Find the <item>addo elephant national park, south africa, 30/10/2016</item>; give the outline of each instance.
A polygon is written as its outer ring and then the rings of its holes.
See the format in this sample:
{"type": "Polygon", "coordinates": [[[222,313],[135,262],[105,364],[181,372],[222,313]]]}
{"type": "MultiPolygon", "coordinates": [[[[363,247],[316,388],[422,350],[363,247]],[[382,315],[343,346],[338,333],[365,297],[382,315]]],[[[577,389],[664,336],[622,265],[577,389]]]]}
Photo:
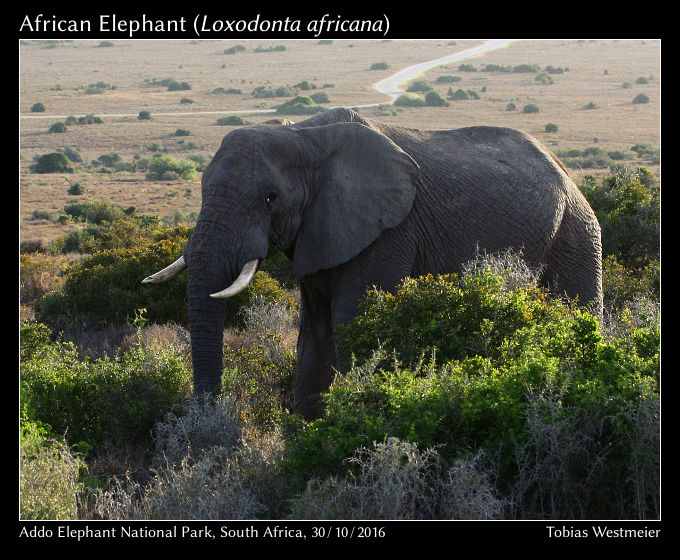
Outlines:
{"type": "MultiPolygon", "coordinates": [[[[554,150],[584,149],[593,146],[624,154],[624,163],[638,164],[629,149],[636,144],[649,144],[658,148],[660,140],[660,40],[515,40],[501,48],[458,62],[429,69],[414,79],[428,82],[443,98],[452,90],[474,91],[479,99],[454,100],[446,107],[361,107],[390,101],[389,97],[376,91],[372,85],[407,67],[483,44],[482,40],[281,40],[203,40],[23,41],[20,46],[20,240],[44,239],[49,241],[75,227],[39,216],[58,216],[66,205],[93,199],[107,200],[124,207],[135,206],[137,213],[163,216],[190,215],[200,209],[200,173],[193,179],[150,180],[141,172],[90,164],[111,153],[123,163],[160,153],[180,159],[210,160],[225,134],[236,127],[216,124],[219,118],[236,114],[245,122],[255,124],[280,116],[271,111],[290,97],[269,98],[252,95],[257,88],[275,90],[286,86],[300,96],[324,91],[327,96],[321,107],[357,107],[362,116],[395,125],[422,129],[447,129],[479,125],[506,126],[526,131],[554,150]],[[35,157],[67,148],[78,150],[83,162],[71,173],[30,173],[35,157]],[[48,132],[55,123],[87,115],[99,116],[100,124],[67,126],[65,132],[48,132]],[[535,64],[540,72],[482,71],[488,64],[503,68],[535,64]],[[173,79],[191,89],[169,90],[166,79],[173,79]],[[548,73],[546,82],[536,79],[548,66],[560,73],[548,73]],[[82,186],[81,194],[67,193],[74,182],[82,186]],[[648,103],[632,103],[639,93],[648,97],[648,103]],[[523,106],[537,105],[538,113],[524,113],[523,106]],[[557,125],[557,132],[545,132],[548,123],[557,125]],[[151,118],[144,121],[137,116],[147,110],[151,118]],[[45,112],[30,110],[40,102],[45,112]],[[188,136],[176,136],[178,130],[186,131],[188,136]],[[447,76],[461,78],[452,84],[447,76]]],[[[568,168],[573,177],[609,170],[568,168]]],[[[293,121],[301,121],[309,115],[283,115],[293,121]]],[[[640,162],[658,174],[658,163],[640,162]]]]}

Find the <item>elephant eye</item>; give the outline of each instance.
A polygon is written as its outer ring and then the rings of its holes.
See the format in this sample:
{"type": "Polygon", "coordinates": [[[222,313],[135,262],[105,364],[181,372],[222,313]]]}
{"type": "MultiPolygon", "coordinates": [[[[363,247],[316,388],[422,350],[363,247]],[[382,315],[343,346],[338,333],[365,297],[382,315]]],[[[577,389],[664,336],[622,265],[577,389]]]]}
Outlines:
{"type": "Polygon", "coordinates": [[[272,205],[278,198],[278,194],[275,192],[270,192],[266,197],[266,201],[267,205],[272,205]]]}

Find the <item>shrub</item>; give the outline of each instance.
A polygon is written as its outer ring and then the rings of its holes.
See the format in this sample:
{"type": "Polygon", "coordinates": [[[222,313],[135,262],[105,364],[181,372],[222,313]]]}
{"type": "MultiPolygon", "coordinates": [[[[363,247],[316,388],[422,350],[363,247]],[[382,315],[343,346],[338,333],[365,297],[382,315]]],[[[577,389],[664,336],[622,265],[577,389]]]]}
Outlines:
{"type": "Polygon", "coordinates": [[[43,103],[35,103],[31,108],[31,112],[45,112],[46,109],[43,103]]]}
{"type": "Polygon", "coordinates": [[[190,90],[191,88],[190,84],[187,82],[179,82],[175,80],[172,80],[168,85],[167,87],[168,91],[179,91],[190,90]]]}
{"type": "Polygon", "coordinates": [[[528,104],[523,107],[523,113],[538,113],[539,109],[538,105],[534,104],[528,104]]]}
{"type": "Polygon", "coordinates": [[[20,465],[19,480],[20,509],[19,514],[20,519],[53,520],[78,519],[79,496],[83,488],[80,476],[86,469],[86,463],[59,438],[46,438],[35,424],[24,424],[21,431],[19,461],[20,465]]]}
{"type": "Polygon", "coordinates": [[[302,80],[304,81],[298,83],[294,85],[294,87],[305,91],[313,89],[317,88],[316,87],[315,85],[306,80],[302,80]]]}
{"type": "Polygon", "coordinates": [[[660,211],[659,188],[652,174],[644,168],[631,169],[626,167],[620,167],[608,177],[585,176],[580,187],[598,218],[602,229],[603,253],[605,257],[614,254],[627,267],[636,268],[659,256],[660,211]]]}
{"type": "Polygon", "coordinates": [[[120,154],[113,152],[114,153],[103,154],[98,157],[98,162],[105,166],[110,167],[117,163],[121,161],[121,157],[120,154]]]}
{"type": "Polygon", "coordinates": [[[385,70],[389,68],[388,64],[385,62],[379,62],[371,64],[370,69],[373,70],[385,70]]]}
{"type": "Polygon", "coordinates": [[[409,85],[406,91],[411,92],[426,92],[432,90],[432,86],[425,81],[415,81],[409,85]]]}
{"type": "MultiPolygon", "coordinates": [[[[482,450],[494,456],[498,475],[496,489],[509,496],[515,490],[525,497],[546,486],[570,496],[561,513],[572,518],[626,517],[626,508],[640,496],[637,511],[648,517],[658,502],[658,486],[649,483],[658,468],[658,441],[645,439],[658,421],[659,324],[646,326],[634,336],[604,342],[594,316],[547,299],[534,288],[505,286],[500,275],[479,268],[463,277],[427,277],[406,281],[394,295],[369,290],[355,322],[339,332],[343,346],[367,351],[356,355],[356,362],[347,374],[337,378],[324,398],[325,416],[304,426],[289,453],[290,469],[315,476],[344,475],[352,468],[342,461],[361,447],[393,437],[427,448],[435,446],[444,465],[452,465],[468,451],[482,450]],[[561,434],[583,434],[581,441],[572,440],[579,453],[562,455],[536,445],[547,443],[548,429],[568,422],[561,434]],[[531,424],[531,408],[539,395],[547,396],[558,409],[553,421],[543,415],[548,425],[531,424]],[[635,460],[642,453],[645,457],[645,480],[634,488],[623,482],[635,472],[635,460]],[[554,460],[567,473],[560,489],[546,469],[554,460]],[[383,350],[376,354],[367,352],[381,343],[383,350]],[[633,418],[646,417],[644,428],[633,418]],[[527,490],[526,483],[533,480],[536,484],[527,490]]],[[[547,501],[541,510],[517,515],[549,517],[552,512],[547,501]]]]}
{"type": "Polygon", "coordinates": [[[71,263],[65,272],[65,280],[60,292],[53,293],[35,302],[36,317],[56,330],[78,323],[94,328],[109,325],[124,325],[133,317],[137,309],[146,308],[150,320],[161,323],[172,321],[186,324],[186,275],[181,275],[161,285],[141,284],[141,280],[152,272],[162,269],[181,255],[187,238],[179,235],[171,239],[143,243],[139,237],[127,242],[137,246],[106,249],[93,255],[71,263]]]}
{"type": "Polygon", "coordinates": [[[187,136],[191,135],[191,132],[187,129],[178,129],[172,134],[175,136],[187,136]]]}
{"type": "Polygon", "coordinates": [[[179,160],[171,156],[157,156],[150,159],[148,163],[146,178],[149,180],[169,180],[175,178],[180,178],[186,180],[191,180],[196,178],[197,174],[194,162],[187,160],[179,160]]]}
{"type": "Polygon", "coordinates": [[[69,173],[74,171],[71,161],[61,152],[53,152],[38,157],[35,164],[31,168],[32,173],[69,173]]]}
{"type": "Polygon", "coordinates": [[[59,150],[71,161],[75,163],[78,163],[83,161],[78,149],[70,147],[64,147],[59,150]]]}
{"type": "Polygon", "coordinates": [[[330,98],[327,92],[325,91],[317,91],[319,92],[312,93],[310,96],[312,100],[316,103],[328,103],[330,102],[330,98]]]}
{"type": "Polygon", "coordinates": [[[227,319],[227,326],[239,328],[244,328],[246,325],[241,309],[250,306],[253,301],[260,299],[264,302],[273,303],[277,302],[282,304],[288,309],[291,314],[297,313],[297,302],[289,292],[284,289],[278,281],[269,274],[263,270],[258,270],[247,288],[242,292],[233,297],[228,299],[226,303],[227,319]]]}
{"type": "Polygon", "coordinates": [[[517,73],[535,73],[539,71],[540,67],[537,65],[523,64],[512,67],[512,72],[517,73]]]}
{"type": "Polygon", "coordinates": [[[155,470],[152,478],[144,485],[129,479],[115,482],[109,490],[93,493],[94,503],[91,514],[92,518],[119,519],[194,519],[198,520],[215,519],[270,519],[281,518],[281,503],[291,497],[285,481],[277,476],[276,465],[280,460],[283,450],[280,437],[275,434],[232,448],[215,445],[204,451],[198,460],[189,455],[185,456],[179,464],[162,466],[155,470]]]}
{"type": "Polygon", "coordinates": [[[542,72],[535,77],[535,81],[543,84],[550,85],[554,83],[554,79],[547,73],[546,72],[542,72]]]}
{"type": "Polygon", "coordinates": [[[549,123],[545,125],[545,132],[548,133],[554,133],[558,132],[558,127],[556,124],[552,123],[549,123]]]}
{"type": "Polygon", "coordinates": [[[438,92],[432,90],[425,93],[425,105],[438,107],[445,106],[450,106],[449,102],[442,98],[438,92]]]}
{"type": "Polygon", "coordinates": [[[246,48],[244,46],[240,45],[235,45],[235,46],[228,48],[223,51],[224,54],[236,54],[240,52],[245,52],[246,48]]]}
{"type": "Polygon", "coordinates": [[[63,133],[67,132],[67,128],[64,122],[56,122],[49,128],[48,132],[51,133],[63,133]]]}
{"type": "Polygon", "coordinates": [[[297,115],[308,114],[312,114],[322,112],[326,109],[317,105],[310,96],[298,96],[288,102],[284,103],[276,108],[276,112],[279,114],[293,114],[297,115]]]}
{"type": "Polygon", "coordinates": [[[277,46],[265,47],[259,46],[255,48],[253,52],[261,53],[278,52],[286,51],[286,47],[283,45],[275,45],[277,46]]]}
{"type": "MultiPolygon", "coordinates": [[[[30,406],[36,420],[49,426],[51,431],[64,437],[70,445],[84,440],[92,445],[108,442],[119,444],[131,441],[148,441],[151,429],[173,406],[186,399],[190,386],[190,373],[183,356],[170,348],[155,348],[150,352],[139,345],[112,358],[102,358],[98,360],[80,359],[74,345],[57,340],[53,343],[34,344],[26,349],[22,335],[21,385],[22,400],[30,406]]],[[[36,341],[32,336],[27,342],[36,341]]],[[[27,327],[22,327],[22,334],[27,327]]]]}
{"type": "Polygon", "coordinates": [[[64,213],[71,217],[72,219],[85,221],[94,224],[101,224],[105,222],[113,222],[123,217],[124,213],[123,209],[119,206],[104,200],[92,200],[94,201],[68,205],[64,207],[64,213]]]}
{"type": "Polygon", "coordinates": [[[216,123],[221,126],[239,126],[245,124],[243,120],[240,116],[236,115],[229,115],[231,116],[223,117],[219,118],[216,123]]]}
{"type": "Polygon", "coordinates": [[[21,303],[28,304],[45,295],[58,289],[63,281],[60,272],[65,260],[63,257],[58,257],[50,256],[39,253],[20,254],[20,299],[21,303]]]}
{"type": "Polygon", "coordinates": [[[450,83],[460,81],[462,80],[462,78],[458,76],[446,75],[441,75],[443,76],[438,76],[436,80],[438,82],[450,83]]]}
{"type": "Polygon", "coordinates": [[[357,467],[357,472],[351,472],[343,478],[310,479],[303,494],[293,501],[292,517],[296,519],[497,519],[503,516],[505,504],[498,496],[489,475],[481,464],[483,453],[458,461],[447,472],[438,464],[439,456],[434,447],[421,451],[415,443],[401,441],[393,437],[383,443],[373,442],[372,448],[361,448],[347,461],[357,467]]]}
{"type": "Polygon", "coordinates": [[[139,119],[137,120],[150,120],[151,118],[151,113],[147,110],[143,110],[141,111],[140,111],[137,118],[139,119]]]}
{"type": "Polygon", "coordinates": [[[69,186],[67,192],[69,195],[76,196],[80,195],[84,193],[84,189],[80,183],[74,183],[69,186]]]}
{"type": "Polygon", "coordinates": [[[425,99],[419,95],[415,93],[408,93],[408,92],[399,96],[394,102],[394,106],[412,107],[416,107],[425,106],[425,99]]]}
{"type": "Polygon", "coordinates": [[[470,94],[470,90],[466,91],[462,89],[459,89],[454,92],[450,93],[449,98],[450,99],[458,101],[463,100],[467,100],[471,98],[470,94]]]}
{"type": "Polygon", "coordinates": [[[162,463],[170,465],[180,464],[183,459],[189,456],[197,461],[204,452],[215,446],[231,449],[240,442],[242,435],[242,426],[238,418],[238,412],[233,399],[218,395],[217,399],[200,402],[195,399],[189,399],[175,410],[170,412],[153,427],[153,438],[157,460],[162,458],[162,463]]]}
{"type": "Polygon", "coordinates": [[[643,104],[648,103],[650,102],[650,98],[645,94],[644,93],[640,93],[633,99],[632,103],[635,104],[643,104]]]}

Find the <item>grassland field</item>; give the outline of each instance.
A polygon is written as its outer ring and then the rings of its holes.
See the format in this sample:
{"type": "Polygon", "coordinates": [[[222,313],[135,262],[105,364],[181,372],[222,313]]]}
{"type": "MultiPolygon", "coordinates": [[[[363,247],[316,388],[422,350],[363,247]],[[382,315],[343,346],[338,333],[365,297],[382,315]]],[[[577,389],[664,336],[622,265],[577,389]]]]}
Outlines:
{"type": "MultiPolygon", "coordinates": [[[[257,86],[278,87],[308,81],[329,93],[330,106],[355,106],[387,102],[389,98],[373,89],[372,84],[408,66],[478,45],[482,40],[335,40],[328,45],[315,40],[114,40],[108,48],[96,40],[57,41],[22,41],[19,47],[20,134],[19,215],[21,240],[51,240],[75,226],[32,217],[36,209],[58,216],[65,205],[92,199],[105,199],[126,207],[134,205],[138,213],[168,216],[178,212],[187,215],[200,209],[200,174],[196,180],[151,181],[138,172],[33,174],[29,169],[36,157],[66,147],[77,148],[86,165],[103,154],[118,153],[123,161],[152,156],[151,146],[181,160],[197,153],[210,159],[232,127],[215,124],[222,112],[233,112],[254,125],[276,116],[270,113],[248,113],[256,110],[273,109],[287,98],[255,98],[250,94],[257,86]],[[66,133],[47,132],[55,122],[90,114],[101,117],[101,124],[69,126],[66,133]],[[191,90],[171,91],[163,85],[148,85],[167,78],[189,83],[191,90]],[[88,85],[102,82],[111,86],[96,94],[87,93],[88,85]],[[84,187],[82,195],[69,195],[66,190],[75,182],[84,187]],[[255,52],[255,48],[285,45],[285,51],[255,52]],[[241,94],[216,94],[215,88],[240,89],[241,94]],[[143,110],[151,112],[151,120],[139,120],[136,115],[143,110]],[[226,55],[225,50],[240,44],[246,50],[226,55]],[[371,70],[372,63],[386,62],[387,70],[371,70]],[[35,103],[43,103],[46,112],[31,112],[35,103]],[[190,130],[190,136],[175,137],[176,129],[190,130]],[[192,104],[179,104],[184,97],[192,99],[192,104]]],[[[660,145],[661,47],[660,40],[516,40],[505,47],[463,61],[431,69],[416,79],[428,81],[444,97],[449,87],[475,90],[481,99],[451,102],[449,107],[405,107],[393,115],[376,116],[376,108],[359,109],[365,117],[381,119],[397,125],[423,129],[445,129],[476,125],[494,125],[518,128],[532,134],[554,149],[583,148],[596,145],[606,150],[629,151],[634,144],[660,145]],[[554,66],[569,70],[552,76],[553,84],[538,83],[533,73],[458,71],[463,62],[481,70],[485,64],[554,66]],[[435,82],[439,75],[457,75],[463,79],[455,84],[435,82]],[[522,113],[522,106],[532,103],[539,106],[539,113],[522,113]],[[640,92],[648,96],[648,104],[631,103],[640,92]],[[545,133],[547,123],[557,124],[558,132],[545,133]],[[514,103],[518,110],[506,111],[508,103],[514,103]],[[643,76],[648,83],[635,83],[643,76]]],[[[592,170],[570,169],[575,179],[592,170]]],[[[658,174],[660,165],[644,164],[658,174]]],[[[308,117],[294,116],[294,122],[308,117]]]]}

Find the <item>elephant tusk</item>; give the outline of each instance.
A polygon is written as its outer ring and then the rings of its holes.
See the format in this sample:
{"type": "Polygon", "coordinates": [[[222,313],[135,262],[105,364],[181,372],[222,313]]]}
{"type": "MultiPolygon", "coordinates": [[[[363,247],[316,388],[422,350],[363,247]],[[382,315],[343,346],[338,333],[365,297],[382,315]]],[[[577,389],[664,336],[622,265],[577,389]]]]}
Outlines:
{"type": "Polygon", "coordinates": [[[247,287],[251,281],[257,269],[259,263],[259,259],[253,259],[253,260],[246,262],[243,267],[241,272],[237,278],[229,287],[219,292],[211,294],[211,297],[216,298],[228,298],[237,294],[247,287]]]}
{"type": "Polygon", "coordinates": [[[174,277],[185,270],[187,266],[183,256],[182,256],[169,266],[145,278],[141,283],[155,283],[155,284],[164,282],[174,277]]]}

